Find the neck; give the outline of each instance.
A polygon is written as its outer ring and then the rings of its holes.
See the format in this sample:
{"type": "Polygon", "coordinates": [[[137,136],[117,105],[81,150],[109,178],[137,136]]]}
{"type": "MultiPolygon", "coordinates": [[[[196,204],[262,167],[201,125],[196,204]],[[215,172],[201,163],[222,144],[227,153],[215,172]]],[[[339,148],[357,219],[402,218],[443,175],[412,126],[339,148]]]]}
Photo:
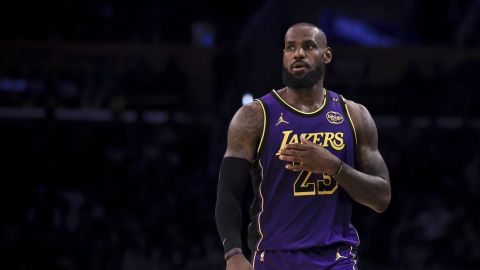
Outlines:
{"type": "Polygon", "coordinates": [[[323,103],[324,95],[323,81],[321,81],[315,85],[311,88],[299,89],[295,89],[288,87],[285,88],[285,97],[288,102],[292,104],[304,105],[305,106],[315,106],[323,103]]]}

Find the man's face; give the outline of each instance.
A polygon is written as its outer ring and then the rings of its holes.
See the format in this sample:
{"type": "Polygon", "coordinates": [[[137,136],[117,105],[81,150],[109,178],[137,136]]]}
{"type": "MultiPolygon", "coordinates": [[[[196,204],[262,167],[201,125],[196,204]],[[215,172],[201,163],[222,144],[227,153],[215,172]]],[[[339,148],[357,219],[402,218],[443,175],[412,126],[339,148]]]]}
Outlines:
{"type": "Polygon", "coordinates": [[[284,84],[294,89],[307,88],[311,87],[324,77],[325,64],[329,63],[331,59],[331,52],[330,48],[326,47],[326,41],[322,33],[317,28],[305,26],[290,28],[285,37],[285,43],[283,59],[283,68],[282,75],[284,84]]]}

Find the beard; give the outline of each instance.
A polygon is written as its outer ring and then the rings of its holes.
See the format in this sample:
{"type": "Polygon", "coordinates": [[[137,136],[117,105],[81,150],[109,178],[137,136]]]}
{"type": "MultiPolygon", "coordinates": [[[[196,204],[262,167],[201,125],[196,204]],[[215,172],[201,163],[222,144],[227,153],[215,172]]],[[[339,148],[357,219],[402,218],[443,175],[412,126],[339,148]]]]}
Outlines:
{"type": "Polygon", "coordinates": [[[295,89],[304,89],[313,87],[317,83],[323,78],[325,69],[325,64],[323,63],[318,64],[313,70],[307,73],[301,77],[297,77],[291,73],[283,65],[282,70],[282,75],[283,83],[290,88],[295,89]]]}

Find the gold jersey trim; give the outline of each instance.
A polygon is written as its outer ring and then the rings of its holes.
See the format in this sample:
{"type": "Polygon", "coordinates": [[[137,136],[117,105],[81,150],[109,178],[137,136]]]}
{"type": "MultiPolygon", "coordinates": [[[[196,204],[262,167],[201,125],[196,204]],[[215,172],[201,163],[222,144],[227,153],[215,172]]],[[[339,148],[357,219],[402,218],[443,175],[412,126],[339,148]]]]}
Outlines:
{"type": "Polygon", "coordinates": [[[326,90],[327,89],[323,88],[323,93],[324,99],[321,107],[316,110],[312,112],[305,112],[295,108],[285,101],[278,93],[274,88],[273,91],[272,91],[282,103],[283,103],[291,109],[299,113],[307,115],[312,115],[317,113],[323,109],[325,107],[327,98],[326,97],[326,90]]]}
{"type": "Polygon", "coordinates": [[[256,101],[261,105],[263,113],[263,127],[262,132],[259,143],[257,149],[257,158],[259,158],[260,152],[260,150],[262,146],[265,134],[267,123],[266,124],[267,119],[266,110],[264,106],[263,102],[258,99],[254,100],[256,101]]]}
{"type": "Polygon", "coordinates": [[[259,158],[258,162],[261,169],[260,175],[261,177],[261,181],[259,187],[259,192],[261,200],[261,209],[257,219],[258,229],[260,236],[260,238],[257,244],[256,249],[258,252],[259,250],[259,246],[263,240],[264,237],[261,228],[261,216],[264,210],[264,198],[262,192],[263,177],[263,173],[264,169],[261,163],[260,159],[259,158]]]}
{"type": "Polygon", "coordinates": [[[361,241],[360,242],[360,238],[358,232],[355,227],[355,225],[354,227],[352,223],[352,228],[353,228],[356,234],[358,243],[356,247],[358,247],[359,246],[361,241]]]}
{"type": "Polygon", "coordinates": [[[350,252],[349,252],[353,262],[354,263],[352,267],[352,270],[356,270],[357,259],[355,254],[352,253],[353,249],[353,248],[350,244],[350,252]]]}
{"type": "Polygon", "coordinates": [[[357,137],[357,135],[354,123],[353,124],[352,118],[349,111],[348,106],[345,99],[345,104],[344,104],[346,112],[352,127],[354,135],[355,141],[355,146],[359,145],[358,144],[357,137]]]}

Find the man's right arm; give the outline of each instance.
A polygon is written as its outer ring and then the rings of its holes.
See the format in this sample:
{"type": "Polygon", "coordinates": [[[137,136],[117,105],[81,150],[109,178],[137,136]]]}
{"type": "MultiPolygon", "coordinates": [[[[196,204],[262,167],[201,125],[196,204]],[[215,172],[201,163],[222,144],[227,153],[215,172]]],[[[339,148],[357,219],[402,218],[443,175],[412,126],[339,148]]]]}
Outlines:
{"type": "Polygon", "coordinates": [[[227,259],[227,269],[252,269],[250,264],[244,255],[235,251],[241,251],[242,211],[242,207],[243,195],[249,179],[249,175],[251,164],[255,157],[256,153],[256,148],[260,138],[263,128],[263,112],[259,102],[253,102],[240,108],[231,120],[228,130],[227,144],[227,148],[221,165],[217,190],[217,197],[215,213],[216,222],[218,231],[224,246],[225,255],[236,254],[227,259]]]}
{"type": "Polygon", "coordinates": [[[253,102],[241,107],[236,113],[232,119],[229,126],[228,131],[227,148],[224,157],[233,157],[242,158],[252,162],[256,153],[256,147],[259,141],[263,127],[263,112],[259,102],[253,102]]]}

